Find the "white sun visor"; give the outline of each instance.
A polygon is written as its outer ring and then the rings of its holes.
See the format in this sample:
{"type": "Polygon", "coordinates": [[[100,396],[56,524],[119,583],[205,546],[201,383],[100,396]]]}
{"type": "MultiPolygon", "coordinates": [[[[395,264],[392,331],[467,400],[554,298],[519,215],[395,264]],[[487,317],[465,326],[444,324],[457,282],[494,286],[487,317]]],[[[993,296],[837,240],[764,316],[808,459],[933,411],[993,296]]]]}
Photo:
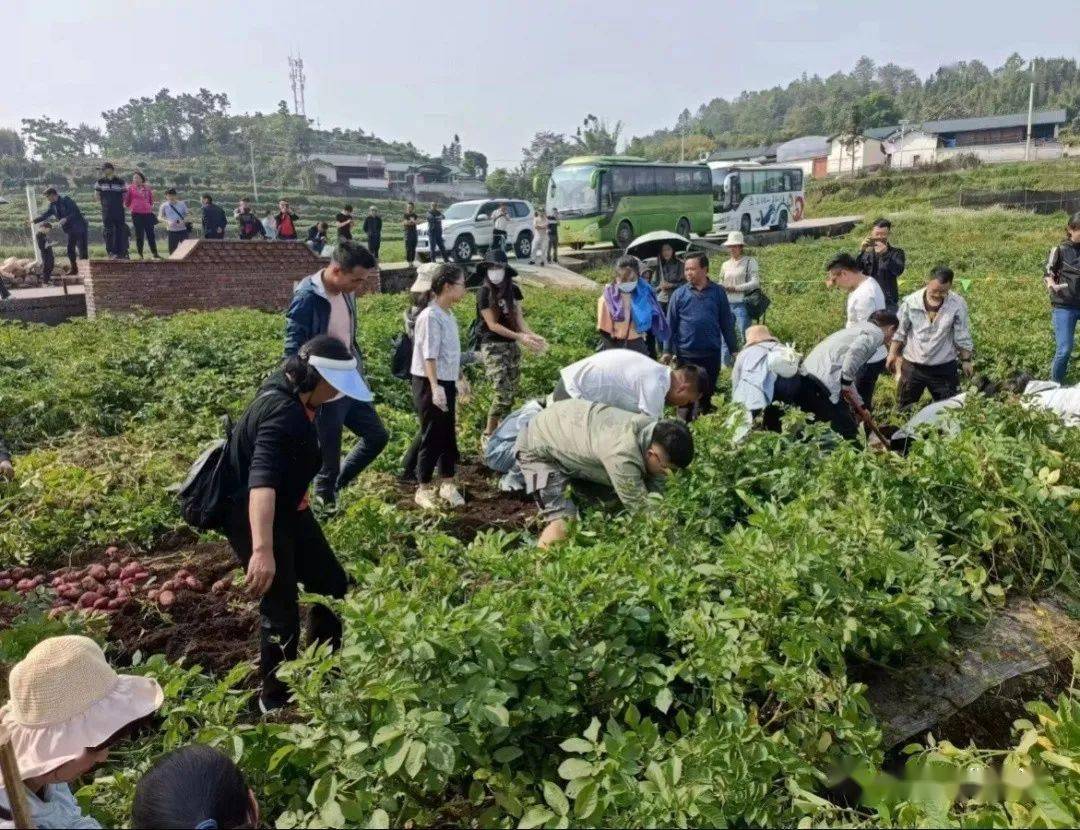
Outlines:
{"type": "Polygon", "coordinates": [[[331,386],[342,394],[359,401],[366,402],[373,402],[373,394],[359,372],[356,359],[338,360],[317,356],[311,356],[308,361],[331,386]]]}

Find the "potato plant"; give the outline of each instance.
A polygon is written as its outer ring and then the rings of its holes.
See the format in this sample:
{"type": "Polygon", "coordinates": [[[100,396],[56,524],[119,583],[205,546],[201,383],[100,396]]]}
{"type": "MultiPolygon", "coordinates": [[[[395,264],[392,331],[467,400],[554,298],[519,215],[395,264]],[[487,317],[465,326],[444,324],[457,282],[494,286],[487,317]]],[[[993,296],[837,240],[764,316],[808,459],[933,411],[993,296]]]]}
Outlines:
{"type": "MultiPolygon", "coordinates": [[[[959,413],[960,434],[923,441],[906,459],[836,444],[820,425],[795,438],[803,419],[793,412],[783,434],[756,433],[736,444],[727,408],[694,424],[698,458],[642,516],[627,516],[590,501],[570,543],[545,552],[531,545],[531,530],[488,530],[463,543],[448,520],[396,509],[385,484],[414,428],[407,388],[388,374],[389,340],[400,329],[405,297],[363,298],[360,333],[373,386],[394,442],[326,524],[328,535],[357,585],[338,606],[347,632],[340,653],[310,648],[283,669],[297,707],[285,721],[261,721],[250,715],[246,665],[221,678],[153,656],[135,669],[159,676],[167,695],[163,729],[125,749],[79,796],[111,827],[124,824],[137,777],[162,752],[195,739],[220,746],[245,768],[268,820],[281,827],[449,825],[492,827],[795,825],[834,822],[877,825],[989,821],[1022,825],[1051,802],[1033,792],[1012,806],[976,805],[900,791],[856,806],[830,800],[831,770],[854,767],[876,776],[886,752],[859,671],[948,649],[952,624],[991,615],[1010,591],[1075,590],[1080,534],[1080,432],[1007,402],[974,400],[959,413]]],[[[224,413],[237,414],[280,355],[281,317],[231,310],[167,318],[112,318],[53,329],[0,326],[0,418],[16,451],[21,478],[0,490],[0,564],[50,567],[77,548],[132,541],[147,548],[180,524],[163,486],[177,478],[224,413]]],[[[1055,220],[990,213],[976,217],[909,213],[897,221],[896,240],[909,251],[909,289],[938,258],[954,262],[973,313],[980,366],[996,374],[1015,366],[1038,372],[1052,350],[1037,265],[1057,234],[1055,220]]],[[[820,286],[821,268],[831,251],[858,245],[860,231],[849,237],[760,250],[774,332],[805,349],[840,324],[843,299],[820,286]]],[[[594,298],[580,294],[526,290],[526,314],[553,348],[524,362],[523,395],[549,392],[559,367],[592,351],[594,298]]],[[[1068,805],[1077,785],[1076,701],[1066,696],[1044,722],[1021,727],[1020,743],[1052,773],[1054,797],[1068,805]]],[[[459,418],[463,448],[474,446],[491,391],[478,374],[478,393],[459,418]]],[[[988,760],[1001,748],[943,753],[940,744],[911,757],[988,760]]],[[[463,332],[475,313],[467,302],[457,309],[463,332]]]]}

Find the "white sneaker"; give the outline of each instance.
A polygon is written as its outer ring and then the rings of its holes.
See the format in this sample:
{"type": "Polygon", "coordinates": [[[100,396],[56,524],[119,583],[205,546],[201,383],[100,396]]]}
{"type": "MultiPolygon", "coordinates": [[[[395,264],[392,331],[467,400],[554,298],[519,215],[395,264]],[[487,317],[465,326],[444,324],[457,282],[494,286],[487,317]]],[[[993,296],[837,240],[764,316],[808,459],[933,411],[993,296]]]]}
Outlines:
{"type": "Polygon", "coordinates": [[[439,506],[436,500],[435,493],[433,489],[429,487],[419,487],[416,492],[414,499],[416,504],[425,510],[436,510],[439,506]]]}
{"type": "Polygon", "coordinates": [[[439,489],[439,496],[453,507],[459,507],[464,506],[465,502],[464,498],[452,482],[444,482],[439,489]]]}

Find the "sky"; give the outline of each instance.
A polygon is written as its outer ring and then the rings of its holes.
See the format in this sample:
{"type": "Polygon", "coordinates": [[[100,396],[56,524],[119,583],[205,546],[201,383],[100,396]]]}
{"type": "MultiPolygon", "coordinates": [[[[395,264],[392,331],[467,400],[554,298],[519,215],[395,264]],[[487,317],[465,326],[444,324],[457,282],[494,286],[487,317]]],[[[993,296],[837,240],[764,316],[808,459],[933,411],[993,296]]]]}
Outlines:
{"type": "Polygon", "coordinates": [[[167,86],[173,93],[206,88],[229,95],[233,112],[274,110],[280,99],[291,99],[287,58],[292,52],[305,60],[307,113],[323,127],[359,127],[382,138],[412,141],[422,151],[436,155],[456,132],[466,148],[485,152],[492,168],[517,164],[522,149],[539,129],[571,133],[588,112],[623,125],[626,138],[671,126],[684,107],[692,111],[710,99],[783,84],[801,75],[849,71],[861,55],[911,68],[924,78],[942,64],[976,58],[994,68],[1014,51],[1026,57],[1080,57],[1076,23],[1059,4],[1025,15],[1016,1],[908,0],[902,3],[795,0],[767,0],[761,3],[660,0],[505,2],[337,2],[282,0],[176,3],[87,0],[62,5],[20,2],[0,0],[7,74],[0,93],[0,126],[18,128],[20,119],[42,115],[100,125],[100,112],[167,86]]]}

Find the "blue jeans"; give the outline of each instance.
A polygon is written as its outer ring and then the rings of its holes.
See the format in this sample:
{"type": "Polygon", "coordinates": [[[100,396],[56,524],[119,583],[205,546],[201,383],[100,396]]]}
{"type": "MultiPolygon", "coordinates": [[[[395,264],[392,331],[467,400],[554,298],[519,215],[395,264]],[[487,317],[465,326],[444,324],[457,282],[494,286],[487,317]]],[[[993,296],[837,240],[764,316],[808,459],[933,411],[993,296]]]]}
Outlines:
{"type": "Polygon", "coordinates": [[[1080,309],[1074,308],[1054,307],[1052,311],[1052,322],[1055,336],[1056,348],[1051,370],[1051,380],[1064,385],[1071,353],[1073,349],[1076,329],[1080,318],[1080,309]]]}
{"type": "Polygon", "coordinates": [[[316,424],[323,461],[321,469],[314,481],[315,494],[328,501],[334,501],[338,490],[346,486],[362,472],[382,451],[388,442],[389,436],[372,403],[360,402],[346,397],[323,405],[317,410],[316,424]],[[347,426],[359,439],[356,445],[342,463],[340,456],[342,430],[347,426]]]}
{"type": "MultiPolygon", "coordinates": [[[[740,339],[740,346],[745,343],[745,333],[751,324],[751,320],[745,303],[741,302],[730,303],[731,310],[735,320],[735,327],[740,339]]],[[[734,358],[728,350],[726,343],[722,343],[722,354],[723,364],[730,367],[734,363],[734,358]]]]}

